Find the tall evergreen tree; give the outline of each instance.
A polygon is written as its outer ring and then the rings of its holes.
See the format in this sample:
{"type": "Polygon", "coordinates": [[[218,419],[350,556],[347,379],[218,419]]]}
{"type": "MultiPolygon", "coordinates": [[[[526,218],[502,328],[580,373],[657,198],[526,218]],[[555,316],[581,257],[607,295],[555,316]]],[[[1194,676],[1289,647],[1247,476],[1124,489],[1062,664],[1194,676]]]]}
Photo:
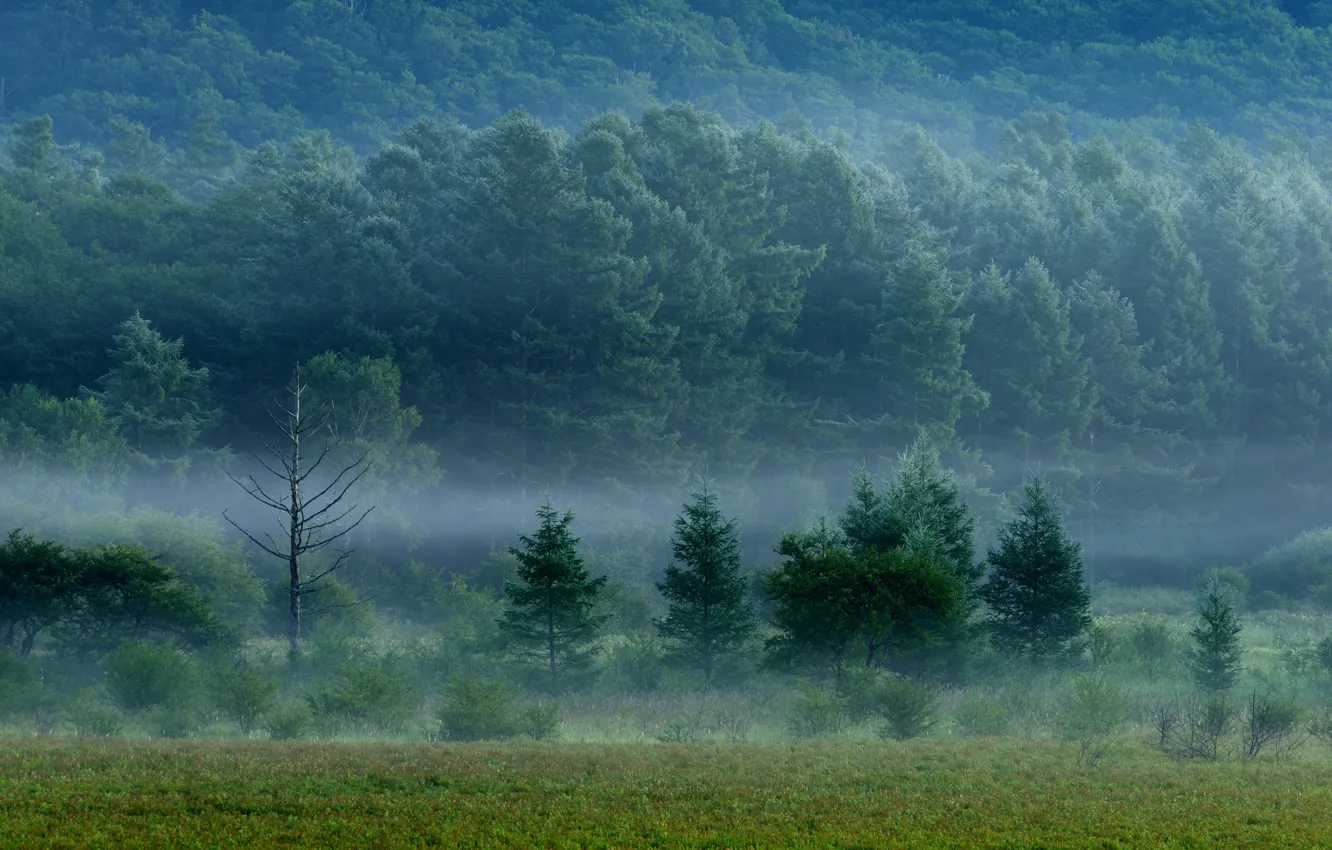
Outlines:
{"type": "Polygon", "coordinates": [[[988,617],[993,641],[998,647],[1039,661],[1066,654],[1091,624],[1089,591],[1084,580],[1080,545],[1066,536],[1056,500],[1043,480],[1034,477],[1026,485],[1018,515],[1000,532],[998,548],[988,549],[987,562],[992,570],[980,593],[989,610],[988,617]]]}
{"type": "Polygon", "coordinates": [[[1236,684],[1240,671],[1240,651],[1238,640],[1241,629],[1232,599],[1225,586],[1214,576],[1203,591],[1196,612],[1197,620],[1189,632],[1193,643],[1189,653],[1189,666],[1195,682],[1199,688],[1212,692],[1225,692],[1236,684]]]}
{"type": "Polygon", "coordinates": [[[559,691],[561,671],[572,671],[584,668],[597,651],[593,643],[609,617],[595,613],[596,601],[608,577],[592,578],[578,549],[579,539],[571,534],[572,510],[560,516],[548,500],[536,511],[541,524],[534,536],[520,536],[522,548],[511,548],[510,552],[518,560],[517,581],[505,583],[505,593],[510,603],[499,623],[529,658],[541,660],[547,668],[551,693],[559,691]]]}
{"type": "Polygon", "coordinates": [[[724,519],[717,505],[717,499],[705,486],[684,508],[675,521],[672,548],[677,564],[666,567],[664,578],[657,586],[669,605],[667,616],[655,622],[661,634],[669,643],[668,653],[679,663],[702,671],[705,688],[711,689],[718,663],[742,650],[756,628],[755,614],[749,597],[749,583],[741,573],[741,549],[735,521],[724,519]]]}

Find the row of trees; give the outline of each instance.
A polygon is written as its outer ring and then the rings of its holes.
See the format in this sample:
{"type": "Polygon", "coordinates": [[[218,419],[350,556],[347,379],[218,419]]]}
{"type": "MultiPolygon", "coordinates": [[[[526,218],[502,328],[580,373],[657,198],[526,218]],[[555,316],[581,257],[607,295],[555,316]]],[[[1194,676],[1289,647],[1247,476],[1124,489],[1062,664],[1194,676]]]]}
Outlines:
{"type": "MultiPolygon", "coordinates": [[[[980,566],[972,562],[972,520],[954,482],[937,467],[938,456],[919,443],[905,456],[902,470],[884,495],[877,494],[869,475],[859,475],[856,497],[835,524],[821,519],[810,531],[787,534],[776,549],[784,559],[777,569],[762,575],[762,598],[770,610],[771,626],[763,642],[766,666],[788,668],[812,667],[832,674],[839,683],[850,666],[925,672],[931,660],[958,661],[978,633],[972,614],[985,603],[983,630],[1004,654],[1040,663],[1065,660],[1083,650],[1081,639],[1091,624],[1089,592],[1084,578],[1079,545],[1067,538],[1058,506],[1045,483],[1035,478],[1025,486],[1021,507],[980,566]]],[[[666,615],[654,622],[672,660],[701,677],[706,688],[753,650],[760,627],[751,578],[744,574],[736,521],[724,519],[716,495],[704,486],[676,517],[671,543],[675,559],[657,586],[667,603],[666,615]]],[[[548,502],[537,511],[541,526],[511,551],[518,561],[516,579],[504,585],[508,603],[501,625],[517,645],[545,667],[549,688],[557,690],[563,677],[588,666],[607,618],[596,605],[607,578],[591,576],[572,531],[573,512],[558,513],[548,502]]]]}

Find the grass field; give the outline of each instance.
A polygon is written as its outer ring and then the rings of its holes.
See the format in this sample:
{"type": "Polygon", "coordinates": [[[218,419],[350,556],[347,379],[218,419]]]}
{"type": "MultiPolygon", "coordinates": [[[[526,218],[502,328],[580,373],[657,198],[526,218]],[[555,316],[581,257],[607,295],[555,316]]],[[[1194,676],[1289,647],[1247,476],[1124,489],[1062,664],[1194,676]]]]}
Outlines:
{"type": "Polygon", "coordinates": [[[0,847],[219,847],[252,846],[388,847],[403,846],[590,847],[1332,847],[1332,763],[1319,748],[1294,762],[1174,763],[1140,745],[1126,744],[1095,768],[1077,768],[1069,750],[1054,743],[1019,740],[646,745],[539,743],[471,745],[106,740],[12,738],[0,741],[0,847]]]}

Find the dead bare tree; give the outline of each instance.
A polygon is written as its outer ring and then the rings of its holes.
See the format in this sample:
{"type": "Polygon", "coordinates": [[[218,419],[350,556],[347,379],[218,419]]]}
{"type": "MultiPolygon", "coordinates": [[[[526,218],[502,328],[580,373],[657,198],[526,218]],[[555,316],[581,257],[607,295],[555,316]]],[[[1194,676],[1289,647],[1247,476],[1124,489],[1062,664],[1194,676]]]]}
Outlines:
{"type": "Polygon", "coordinates": [[[270,412],[270,417],[286,440],[281,450],[265,443],[265,449],[278,461],[279,469],[255,455],[256,461],[268,472],[284,483],[286,490],[281,497],[273,497],[251,474],[243,480],[227,475],[259,503],[278,512],[283,543],[267,532],[262,540],[237,523],[224,510],[223,517],[253,543],[267,553],[286,562],[289,574],[289,647],[294,656],[300,653],[303,597],[325,589],[319,583],[343,566],[354,550],[338,550],[334,561],[311,578],[302,575],[302,561],[305,556],[324,549],[348,535],[366,519],[374,505],[362,511],[354,504],[344,508],[343,503],[349,491],[369,469],[365,454],[341,468],[328,484],[312,495],[306,495],[305,485],[329,456],[335,441],[327,438],[320,453],[308,468],[303,467],[302,439],[328,429],[331,414],[327,411],[312,417],[301,405],[306,389],[297,366],[290,390],[293,401],[292,408],[277,405],[286,417],[285,423],[270,412]],[[346,520],[359,512],[353,521],[346,520]]]}

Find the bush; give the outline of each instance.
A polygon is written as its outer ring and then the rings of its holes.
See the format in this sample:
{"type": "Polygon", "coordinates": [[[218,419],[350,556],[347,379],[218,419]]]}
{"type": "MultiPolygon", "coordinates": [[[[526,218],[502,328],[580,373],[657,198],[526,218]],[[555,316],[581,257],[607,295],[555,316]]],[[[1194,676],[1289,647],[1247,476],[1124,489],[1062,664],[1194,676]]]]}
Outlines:
{"type": "Polygon", "coordinates": [[[456,676],[449,681],[437,713],[442,735],[446,739],[460,741],[495,740],[513,737],[519,730],[520,723],[513,710],[513,694],[506,683],[470,677],[456,676]]]}
{"type": "Polygon", "coordinates": [[[11,649],[0,649],[0,720],[6,720],[18,716],[35,712],[45,696],[42,686],[30,664],[11,649]]]}
{"type": "Polygon", "coordinates": [[[1177,758],[1216,761],[1222,756],[1221,744],[1234,729],[1235,711],[1224,694],[1213,694],[1203,698],[1195,698],[1181,707],[1175,703],[1159,705],[1152,713],[1152,721],[1158,736],[1158,747],[1167,754],[1177,758]]]}
{"type": "Polygon", "coordinates": [[[202,725],[199,713],[191,705],[175,705],[157,708],[148,713],[150,728],[156,736],[176,739],[192,737],[202,725]]]}
{"type": "Polygon", "coordinates": [[[1248,758],[1256,758],[1265,751],[1279,758],[1288,754],[1301,747],[1305,739],[1301,725],[1305,714],[1292,698],[1277,696],[1270,693],[1259,695],[1255,690],[1246,704],[1241,724],[1242,754],[1248,758]]]}
{"type": "Polygon", "coordinates": [[[403,729],[421,704],[419,695],[407,677],[380,665],[354,665],[343,668],[340,681],[331,688],[322,688],[306,698],[311,710],[326,732],[335,733],[347,728],[370,731],[391,732],[403,729]]]}
{"type": "Polygon", "coordinates": [[[1181,656],[1181,644],[1165,618],[1158,616],[1142,616],[1133,623],[1127,637],[1127,648],[1136,668],[1140,670],[1150,682],[1154,682],[1178,662],[1181,656]]]}
{"type": "Polygon", "coordinates": [[[194,666],[192,660],[180,650],[166,645],[140,643],[125,645],[110,654],[105,661],[107,691],[113,702],[127,712],[137,713],[163,707],[178,707],[189,701],[194,684],[194,666]]]}
{"type": "Polygon", "coordinates": [[[313,717],[310,709],[306,703],[295,701],[277,705],[268,712],[265,718],[265,726],[273,740],[291,740],[303,738],[309,735],[313,724],[313,717]]]}
{"type": "Polygon", "coordinates": [[[799,686],[800,693],[792,702],[788,719],[788,731],[796,738],[804,739],[821,737],[836,734],[845,728],[847,717],[846,701],[809,682],[801,682],[799,686]]]}
{"type": "Polygon", "coordinates": [[[878,714],[885,720],[879,734],[883,737],[901,741],[923,735],[933,727],[937,720],[939,705],[939,695],[935,688],[927,684],[914,681],[902,676],[893,676],[884,680],[878,689],[878,714]]]}
{"type": "Polygon", "coordinates": [[[80,737],[112,737],[121,735],[123,731],[123,717],[118,711],[95,697],[91,690],[85,690],[75,695],[66,705],[64,714],[66,720],[80,737]]]}
{"type": "Polygon", "coordinates": [[[523,710],[520,717],[520,725],[522,733],[535,740],[549,740],[557,737],[560,721],[560,712],[558,703],[547,701],[540,701],[530,705],[523,710]]]}
{"type": "Polygon", "coordinates": [[[969,694],[960,701],[953,718],[956,727],[960,734],[968,737],[1003,736],[1008,732],[1010,722],[1008,709],[998,698],[987,694],[969,694]]]}
{"type": "Polygon", "coordinates": [[[217,708],[226,718],[237,724],[242,734],[249,735],[263,717],[274,705],[278,683],[262,676],[248,667],[239,667],[221,675],[214,686],[214,701],[217,708]]]}
{"type": "Polygon", "coordinates": [[[1112,662],[1119,654],[1123,640],[1107,622],[1099,618],[1088,631],[1087,640],[1087,645],[1090,656],[1092,667],[1099,670],[1112,662]]]}
{"type": "Polygon", "coordinates": [[[1332,672],[1332,635],[1328,635],[1320,640],[1315,647],[1315,653],[1318,663],[1322,669],[1328,672],[1332,672]]]}
{"type": "Polygon", "coordinates": [[[1058,720],[1061,736],[1066,740],[1076,742],[1078,746],[1077,762],[1082,765],[1095,765],[1109,749],[1116,736],[1132,714],[1132,706],[1121,688],[1097,677],[1089,676],[1077,676],[1072,680],[1070,689],[1060,702],[1058,720]]]}
{"type": "Polygon", "coordinates": [[[612,646],[607,657],[607,667],[614,681],[625,689],[637,694],[649,694],[659,690],[665,671],[664,653],[654,637],[648,634],[634,634],[625,641],[612,646]]]}
{"type": "Polygon", "coordinates": [[[1332,581],[1332,528],[1324,528],[1304,533],[1270,550],[1251,565],[1248,572],[1252,588],[1257,593],[1267,592],[1293,598],[1305,598],[1313,586],[1332,581]]]}
{"type": "Polygon", "coordinates": [[[1197,590],[1204,593],[1210,581],[1215,581],[1229,591],[1237,606],[1243,608],[1251,589],[1251,581],[1248,575],[1240,568],[1229,566],[1206,571],[1199,579],[1197,585],[1197,590]]]}

